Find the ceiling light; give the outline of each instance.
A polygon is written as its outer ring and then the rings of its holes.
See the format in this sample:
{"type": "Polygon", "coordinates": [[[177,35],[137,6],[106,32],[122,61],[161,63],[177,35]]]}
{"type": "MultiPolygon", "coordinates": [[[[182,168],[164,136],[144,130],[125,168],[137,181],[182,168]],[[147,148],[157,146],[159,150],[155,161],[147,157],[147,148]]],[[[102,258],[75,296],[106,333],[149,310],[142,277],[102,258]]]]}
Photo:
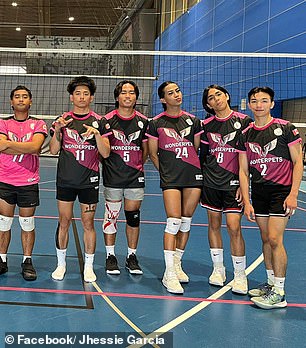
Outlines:
{"type": "Polygon", "coordinates": [[[17,31],[21,31],[21,27],[16,27],[15,31],[16,30],[17,31]]]}
{"type": "Polygon", "coordinates": [[[14,7],[18,6],[17,2],[13,2],[10,4],[14,7]]]}
{"type": "Polygon", "coordinates": [[[72,16],[71,16],[67,19],[72,22],[72,20],[73,22],[75,18],[72,16]]]}

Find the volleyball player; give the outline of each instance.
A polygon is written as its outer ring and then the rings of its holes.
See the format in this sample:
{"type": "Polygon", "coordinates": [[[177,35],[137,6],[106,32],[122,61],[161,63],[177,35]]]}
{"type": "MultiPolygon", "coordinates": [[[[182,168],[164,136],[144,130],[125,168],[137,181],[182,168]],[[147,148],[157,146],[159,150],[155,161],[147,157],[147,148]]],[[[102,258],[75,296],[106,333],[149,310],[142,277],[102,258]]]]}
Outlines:
{"type": "Polygon", "coordinates": [[[201,136],[201,163],[203,171],[203,187],[201,199],[201,205],[207,209],[208,223],[208,236],[210,248],[210,252],[213,264],[213,271],[209,278],[209,283],[216,286],[223,286],[226,279],[226,274],[223,259],[223,246],[221,230],[222,216],[222,212],[225,213],[226,219],[227,230],[230,237],[230,244],[232,259],[234,270],[234,278],[232,287],[232,291],[239,294],[247,294],[248,289],[247,278],[245,272],[246,264],[245,245],[241,229],[242,205],[239,184],[239,170],[238,153],[235,148],[238,137],[242,130],[253,120],[248,116],[232,110],[230,106],[230,94],[225,88],[217,85],[211,85],[204,89],[202,101],[204,109],[211,115],[202,122],[204,131],[201,136]]]}
{"type": "Polygon", "coordinates": [[[175,293],[183,293],[184,290],[180,283],[189,283],[189,276],[182,270],[181,261],[189,236],[192,217],[199,201],[202,183],[202,176],[199,159],[197,153],[200,143],[201,125],[199,119],[181,109],[182,101],[182,93],[178,85],[170,80],[159,85],[158,92],[164,111],[149,122],[148,132],[150,157],[155,167],[160,171],[160,183],[163,193],[163,199],[167,217],[167,221],[164,236],[164,254],[166,267],[162,281],[168,292],[175,293]]]}
{"type": "Polygon", "coordinates": [[[101,117],[90,109],[90,105],[94,98],[96,86],[93,80],[85,76],[80,76],[71,80],[67,87],[73,107],[71,111],[65,113],[56,119],[51,128],[50,133],[52,137],[50,143],[50,153],[55,154],[59,153],[56,186],[57,192],[56,196],[59,214],[59,221],[56,232],[57,267],[51,277],[56,280],[63,280],[66,270],[66,254],[69,236],[68,232],[72,219],[74,202],[78,196],[81,209],[81,219],[84,231],[85,256],[84,277],[84,282],[93,282],[97,279],[93,269],[93,263],[96,244],[96,232],[94,228],[94,219],[99,193],[99,160],[98,151],[106,158],[109,154],[109,146],[108,141],[100,136],[100,123],[101,117]]]}
{"type": "Polygon", "coordinates": [[[0,275],[8,272],[7,253],[11,237],[11,227],[13,220],[16,204],[19,208],[19,222],[21,229],[21,238],[23,251],[22,274],[23,278],[28,281],[36,280],[37,274],[33,266],[31,257],[35,240],[35,226],[34,215],[36,208],[39,204],[39,190],[38,186],[39,178],[39,160],[38,156],[44,141],[47,135],[47,128],[45,122],[29,115],[29,111],[32,103],[32,93],[27,87],[19,85],[11,91],[10,98],[14,115],[0,120],[0,275]]]}
{"type": "Polygon", "coordinates": [[[274,91],[268,87],[255,87],[248,92],[249,107],[254,115],[255,122],[243,131],[238,146],[240,152],[239,156],[240,168],[240,184],[242,192],[244,205],[244,213],[248,220],[258,224],[261,234],[265,266],[268,280],[257,288],[249,291],[253,303],[264,309],[287,307],[284,288],[287,264],[287,256],[283,241],[284,231],[289,218],[294,214],[297,207],[297,198],[303,172],[301,139],[295,126],[285,120],[273,118],[270,112],[274,105],[274,91]],[[249,195],[249,184],[251,174],[251,192],[252,204],[249,195]]]}
{"type": "Polygon", "coordinates": [[[111,152],[109,157],[102,162],[105,205],[105,211],[103,227],[104,238],[106,250],[106,272],[109,274],[120,274],[120,270],[117,259],[115,255],[115,246],[117,231],[117,221],[122,205],[123,205],[126,220],[127,255],[125,265],[130,274],[142,274],[143,272],[139,264],[136,254],[138,244],[140,228],[140,209],[142,201],[144,197],[144,188],[145,184],[144,175],[144,164],[148,155],[147,137],[145,135],[148,119],[139,112],[135,110],[136,103],[139,96],[139,89],[135,82],[129,80],[125,80],[118,83],[114,89],[115,109],[104,117],[104,128],[102,132],[102,136],[108,138],[111,146],[111,152]]]}

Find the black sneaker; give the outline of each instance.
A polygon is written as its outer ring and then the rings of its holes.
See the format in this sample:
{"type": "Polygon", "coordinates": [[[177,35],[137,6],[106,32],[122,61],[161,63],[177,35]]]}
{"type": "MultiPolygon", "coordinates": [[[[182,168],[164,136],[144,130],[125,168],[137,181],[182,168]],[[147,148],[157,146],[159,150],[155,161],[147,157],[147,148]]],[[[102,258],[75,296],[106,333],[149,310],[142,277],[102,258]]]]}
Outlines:
{"type": "Polygon", "coordinates": [[[119,270],[117,259],[115,255],[109,255],[106,260],[106,273],[109,274],[120,274],[120,268],[119,270]]]}
{"type": "Polygon", "coordinates": [[[143,274],[143,272],[140,266],[139,266],[137,258],[135,254],[133,253],[128,257],[126,259],[126,265],[125,265],[127,269],[128,269],[130,274],[143,274]]]}
{"type": "Polygon", "coordinates": [[[7,272],[8,270],[7,262],[3,262],[1,256],[0,258],[0,274],[3,274],[7,272]]]}
{"type": "Polygon", "coordinates": [[[26,258],[24,262],[21,264],[22,270],[21,275],[22,273],[23,278],[28,281],[33,281],[37,279],[37,274],[32,264],[32,259],[30,258],[26,258]]]}

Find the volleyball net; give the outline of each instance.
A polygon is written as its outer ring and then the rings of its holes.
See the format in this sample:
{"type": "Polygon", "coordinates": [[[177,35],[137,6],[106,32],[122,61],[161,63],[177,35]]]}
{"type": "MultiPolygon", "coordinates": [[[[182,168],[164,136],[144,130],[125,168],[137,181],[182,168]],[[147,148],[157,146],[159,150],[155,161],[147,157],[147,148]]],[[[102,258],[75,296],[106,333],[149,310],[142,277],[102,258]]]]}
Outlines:
{"type": "Polygon", "coordinates": [[[30,48],[23,49],[11,48],[0,48],[0,89],[1,116],[11,114],[9,99],[10,91],[18,85],[24,85],[31,89],[33,96],[32,114],[46,119],[48,124],[57,116],[71,108],[68,93],[66,89],[69,82],[75,76],[86,75],[94,79],[97,87],[94,101],[92,105],[93,110],[102,115],[114,108],[114,99],[113,90],[119,81],[128,79],[136,82],[140,90],[140,95],[137,105],[139,111],[150,117],[162,111],[161,104],[157,95],[157,88],[164,81],[169,80],[177,82],[183,91],[183,108],[202,119],[206,116],[202,106],[202,94],[205,87],[211,84],[223,85],[230,92],[232,108],[241,112],[250,114],[247,105],[247,94],[250,89],[256,86],[270,86],[275,92],[275,107],[273,111],[273,116],[289,120],[298,126],[305,142],[306,124],[305,116],[306,106],[306,54],[213,52],[140,51],[96,50],[44,49],[30,48]]]}

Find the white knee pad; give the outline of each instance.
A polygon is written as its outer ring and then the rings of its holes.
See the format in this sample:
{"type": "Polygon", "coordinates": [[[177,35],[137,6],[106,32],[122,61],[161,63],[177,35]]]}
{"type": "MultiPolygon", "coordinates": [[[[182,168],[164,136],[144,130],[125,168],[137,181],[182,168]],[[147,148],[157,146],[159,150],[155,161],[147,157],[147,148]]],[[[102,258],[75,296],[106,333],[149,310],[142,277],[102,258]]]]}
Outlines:
{"type": "Polygon", "coordinates": [[[35,227],[34,216],[30,217],[20,217],[19,215],[19,223],[20,225],[22,230],[26,232],[30,232],[34,230],[35,227]]]}
{"type": "Polygon", "coordinates": [[[168,218],[167,217],[167,222],[165,230],[165,232],[174,235],[176,235],[180,229],[181,223],[181,219],[175,218],[170,218],[172,217],[168,218]]]}
{"type": "Polygon", "coordinates": [[[182,217],[181,220],[181,226],[180,231],[183,232],[188,232],[190,231],[192,218],[190,217],[182,217]]]}
{"type": "Polygon", "coordinates": [[[113,234],[117,232],[117,220],[119,216],[122,203],[121,201],[119,202],[113,202],[105,201],[105,212],[103,224],[103,232],[106,234],[113,234]]]}
{"type": "Polygon", "coordinates": [[[0,231],[5,232],[10,230],[11,228],[11,226],[13,222],[13,217],[9,217],[1,215],[0,216],[0,231]]]}

